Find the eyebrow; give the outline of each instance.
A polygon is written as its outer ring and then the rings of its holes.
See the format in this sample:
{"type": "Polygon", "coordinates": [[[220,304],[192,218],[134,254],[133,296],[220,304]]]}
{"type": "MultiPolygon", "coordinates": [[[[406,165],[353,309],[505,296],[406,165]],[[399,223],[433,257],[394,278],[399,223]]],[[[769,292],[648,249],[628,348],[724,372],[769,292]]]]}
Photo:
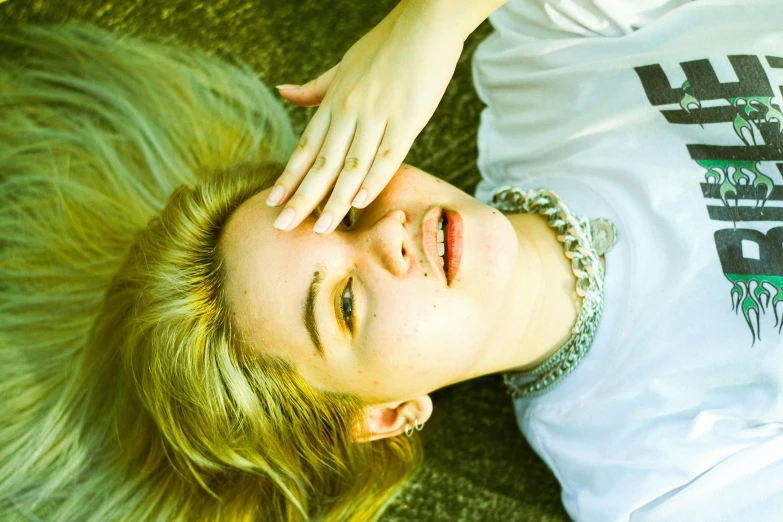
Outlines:
{"type": "Polygon", "coordinates": [[[318,300],[320,285],[326,274],[326,267],[321,264],[317,265],[318,270],[314,272],[312,281],[309,286],[305,300],[303,304],[302,319],[318,354],[321,358],[325,358],[325,353],[318,330],[315,318],[315,307],[318,300]]]}

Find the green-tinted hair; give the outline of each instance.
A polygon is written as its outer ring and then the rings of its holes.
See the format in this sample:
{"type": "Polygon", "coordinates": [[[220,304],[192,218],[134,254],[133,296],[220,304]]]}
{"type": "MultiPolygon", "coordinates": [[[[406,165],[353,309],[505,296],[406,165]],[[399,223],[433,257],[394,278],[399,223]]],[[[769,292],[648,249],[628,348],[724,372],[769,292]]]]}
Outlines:
{"type": "Polygon", "coordinates": [[[352,443],[350,433],[366,405],[357,397],[325,392],[310,387],[289,362],[250,350],[241,342],[225,295],[221,235],[224,223],[241,203],[276,181],[297,140],[284,110],[251,70],[197,52],[118,36],[87,26],[24,29],[0,37],[5,56],[0,64],[0,366],[0,520],[104,521],[113,520],[375,520],[421,459],[417,438],[396,437],[370,443],[352,443]]]}

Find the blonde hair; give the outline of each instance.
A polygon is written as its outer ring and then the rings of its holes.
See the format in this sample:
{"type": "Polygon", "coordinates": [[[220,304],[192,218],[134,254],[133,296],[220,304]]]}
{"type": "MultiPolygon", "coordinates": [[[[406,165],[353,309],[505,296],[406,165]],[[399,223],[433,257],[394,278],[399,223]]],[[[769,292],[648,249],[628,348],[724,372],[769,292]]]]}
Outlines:
{"type": "Polygon", "coordinates": [[[286,114],[264,84],[245,66],[230,64],[198,52],[121,37],[87,26],[28,28],[0,37],[0,47],[15,53],[0,66],[0,380],[0,520],[106,521],[111,520],[358,520],[376,520],[421,460],[419,440],[399,437],[368,443],[351,443],[350,432],[365,406],[361,398],[316,390],[305,382],[289,362],[243,349],[224,292],[224,268],[220,243],[222,226],[239,204],[274,182],[297,141],[286,114]]]}

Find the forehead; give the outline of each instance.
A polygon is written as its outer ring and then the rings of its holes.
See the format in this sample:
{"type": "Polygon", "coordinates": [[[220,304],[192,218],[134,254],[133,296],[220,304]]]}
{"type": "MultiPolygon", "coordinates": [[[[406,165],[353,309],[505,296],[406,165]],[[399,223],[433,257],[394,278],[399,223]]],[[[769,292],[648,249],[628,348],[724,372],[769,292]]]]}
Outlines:
{"type": "Polygon", "coordinates": [[[226,283],[227,298],[233,307],[236,321],[246,341],[257,349],[297,359],[298,352],[307,355],[316,352],[301,319],[302,304],[317,263],[314,249],[307,248],[307,241],[312,240],[311,227],[304,223],[290,232],[281,232],[272,226],[281,209],[266,206],[265,201],[271,189],[267,189],[247,200],[234,213],[224,229],[223,246],[227,278],[226,283]]]}

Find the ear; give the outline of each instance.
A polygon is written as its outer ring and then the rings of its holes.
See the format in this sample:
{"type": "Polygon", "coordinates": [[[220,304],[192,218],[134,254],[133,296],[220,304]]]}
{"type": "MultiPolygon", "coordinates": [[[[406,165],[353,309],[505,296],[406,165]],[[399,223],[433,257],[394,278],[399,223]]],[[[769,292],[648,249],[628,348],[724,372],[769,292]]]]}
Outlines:
{"type": "Polygon", "coordinates": [[[394,436],[404,432],[405,426],[409,424],[412,428],[415,420],[420,426],[429,419],[433,410],[433,405],[429,395],[424,395],[417,398],[401,401],[395,401],[368,406],[365,410],[364,425],[357,424],[352,431],[352,439],[356,442],[366,442],[394,436]]]}

